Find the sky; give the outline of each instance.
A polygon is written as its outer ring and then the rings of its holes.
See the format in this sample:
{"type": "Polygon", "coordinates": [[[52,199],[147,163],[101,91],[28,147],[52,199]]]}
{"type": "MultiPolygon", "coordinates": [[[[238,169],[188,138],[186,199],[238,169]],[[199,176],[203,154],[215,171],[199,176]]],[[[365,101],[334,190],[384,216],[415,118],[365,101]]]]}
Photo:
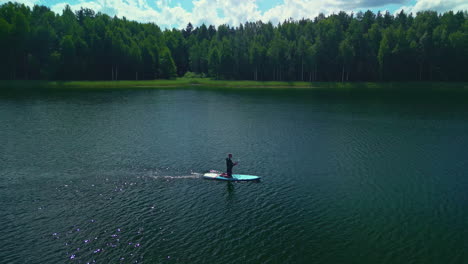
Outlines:
{"type": "MultiPolygon", "coordinates": [[[[422,10],[433,10],[441,12],[452,10],[468,10],[468,0],[462,0],[15,0],[17,2],[32,6],[36,4],[49,6],[53,12],[60,13],[68,3],[75,12],[82,7],[90,8],[97,12],[105,13],[111,16],[126,17],[127,19],[158,24],[161,28],[183,28],[190,22],[197,27],[202,24],[213,25],[229,24],[235,26],[248,21],[271,21],[274,25],[289,18],[297,19],[306,18],[313,18],[320,13],[328,14],[337,13],[341,11],[354,12],[370,10],[375,12],[380,11],[398,12],[402,10],[415,13],[422,10]]],[[[0,4],[6,3],[13,0],[0,0],[0,4]]]]}

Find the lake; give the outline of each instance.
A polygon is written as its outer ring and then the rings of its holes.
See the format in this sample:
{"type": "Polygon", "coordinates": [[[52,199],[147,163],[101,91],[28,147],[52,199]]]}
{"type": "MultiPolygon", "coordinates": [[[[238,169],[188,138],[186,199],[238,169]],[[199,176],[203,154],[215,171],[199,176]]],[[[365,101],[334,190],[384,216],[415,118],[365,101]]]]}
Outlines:
{"type": "Polygon", "coordinates": [[[439,92],[371,91],[239,90],[207,89],[149,90],[5,92],[0,93],[0,263],[427,263],[468,263],[468,94],[447,95],[439,92]],[[263,176],[260,182],[228,183],[202,179],[201,174],[211,169],[224,170],[226,153],[233,153],[233,161],[239,161],[233,172],[263,176]]]}

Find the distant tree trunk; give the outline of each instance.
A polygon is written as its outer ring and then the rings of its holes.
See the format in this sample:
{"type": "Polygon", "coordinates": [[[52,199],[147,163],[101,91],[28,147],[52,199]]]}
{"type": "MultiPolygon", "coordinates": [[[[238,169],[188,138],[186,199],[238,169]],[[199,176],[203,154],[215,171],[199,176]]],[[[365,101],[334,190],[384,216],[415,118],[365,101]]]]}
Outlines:
{"type": "Polygon", "coordinates": [[[302,65],[301,74],[301,78],[303,82],[304,80],[304,67],[303,56],[301,59],[301,67],[302,65]]]}
{"type": "Polygon", "coordinates": [[[345,71],[345,67],[343,63],[342,72],[341,82],[344,82],[345,71]]]}
{"type": "Polygon", "coordinates": [[[315,64],[315,70],[314,77],[314,81],[318,81],[317,72],[317,64],[315,64]]]}
{"type": "Polygon", "coordinates": [[[422,79],[422,75],[423,67],[422,65],[423,65],[422,61],[419,65],[419,81],[423,80],[422,79]]]}
{"type": "Polygon", "coordinates": [[[25,76],[24,76],[27,81],[28,79],[28,73],[27,60],[27,56],[26,53],[23,57],[24,67],[24,72],[25,76]]]}
{"type": "Polygon", "coordinates": [[[432,64],[429,64],[429,69],[430,75],[429,79],[430,77],[430,81],[433,81],[433,69],[432,64]]]}
{"type": "Polygon", "coordinates": [[[111,70],[111,79],[113,82],[114,78],[114,68],[112,65],[111,70]]]}

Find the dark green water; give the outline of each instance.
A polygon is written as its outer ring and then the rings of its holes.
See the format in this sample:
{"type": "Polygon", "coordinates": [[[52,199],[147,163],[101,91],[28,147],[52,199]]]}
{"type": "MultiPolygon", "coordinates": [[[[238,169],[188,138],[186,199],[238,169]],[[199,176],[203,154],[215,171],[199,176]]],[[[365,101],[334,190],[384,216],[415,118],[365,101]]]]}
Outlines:
{"type": "Polygon", "coordinates": [[[468,106],[465,93],[451,96],[436,93],[422,95],[397,92],[361,92],[357,93],[288,91],[142,90],[138,91],[76,92],[47,92],[30,94],[4,93],[0,95],[0,263],[328,263],[468,263],[468,106]],[[230,151],[240,163],[235,172],[264,176],[260,183],[229,183],[205,180],[198,174],[210,169],[224,170],[224,156],[230,151]]]}

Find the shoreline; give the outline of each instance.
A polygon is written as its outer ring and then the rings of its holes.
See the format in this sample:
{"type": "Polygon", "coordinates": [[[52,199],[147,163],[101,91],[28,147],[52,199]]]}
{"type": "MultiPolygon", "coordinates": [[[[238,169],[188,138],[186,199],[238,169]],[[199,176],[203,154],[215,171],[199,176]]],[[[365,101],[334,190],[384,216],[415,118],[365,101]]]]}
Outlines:
{"type": "Polygon", "coordinates": [[[48,89],[57,90],[104,90],[120,89],[202,89],[206,88],[213,89],[265,89],[269,90],[276,89],[328,90],[343,90],[347,91],[354,90],[392,90],[397,89],[420,90],[463,91],[468,91],[468,83],[462,82],[342,82],[307,82],[245,81],[216,80],[197,78],[180,78],[172,80],[152,80],[130,81],[36,81],[32,80],[28,81],[24,80],[18,81],[0,81],[0,89],[5,90],[14,90],[18,89],[25,90],[48,89]]]}

